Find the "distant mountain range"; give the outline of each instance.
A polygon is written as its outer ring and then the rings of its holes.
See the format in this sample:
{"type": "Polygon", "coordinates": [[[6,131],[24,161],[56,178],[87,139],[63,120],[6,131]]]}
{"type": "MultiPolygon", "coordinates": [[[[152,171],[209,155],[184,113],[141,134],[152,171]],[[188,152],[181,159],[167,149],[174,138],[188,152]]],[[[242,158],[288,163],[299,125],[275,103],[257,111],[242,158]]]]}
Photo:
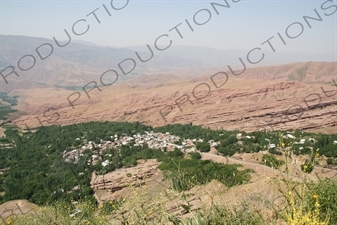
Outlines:
{"type": "MultiPolygon", "coordinates": [[[[198,61],[200,67],[218,67],[230,65],[235,65],[239,64],[238,58],[245,58],[247,54],[251,49],[247,50],[229,49],[225,50],[215,49],[207,47],[189,46],[172,46],[168,49],[160,53],[157,55],[176,57],[192,60],[198,61]]],[[[257,63],[255,67],[259,67],[269,65],[279,65],[293,63],[313,61],[320,62],[331,62],[335,61],[336,57],[335,55],[327,55],[313,54],[301,53],[279,52],[275,53],[271,51],[267,51],[263,50],[265,57],[261,63],[257,63]]],[[[146,47],[134,46],[127,48],[142,51],[146,47]]]]}
{"type": "MultiPolygon", "coordinates": [[[[152,56],[146,46],[138,46],[122,48],[117,48],[101,46],[89,42],[79,41],[71,41],[70,44],[62,48],[57,46],[53,40],[35,37],[0,35],[1,48],[0,61],[0,66],[1,70],[11,65],[15,66],[20,77],[17,77],[13,74],[8,77],[9,84],[5,85],[1,76],[0,86],[3,91],[10,91],[19,88],[28,88],[32,86],[40,85],[70,87],[81,87],[90,82],[95,81],[99,83],[101,75],[106,71],[111,69],[116,70],[119,74],[118,80],[120,81],[136,77],[141,74],[149,74],[170,73],[177,76],[190,77],[204,75],[203,71],[209,71],[213,68],[227,68],[227,64],[235,67],[239,62],[238,57],[244,58],[248,51],[244,50],[219,50],[206,47],[186,46],[172,46],[168,49],[160,52],[151,46],[154,53],[153,58],[147,62],[142,63],[135,54],[136,50],[144,60],[152,56]],[[18,59],[28,54],[34,55],[36,61],[34,67],[26,71],[22,71],[17,68],[18,59]],[[127,58],[131,58],[135,60],[136,66],[134,70],[125,76],[118,67],[118,64],[127,58]],[[35,49],[44,44],[39,50],[42,57],[52,54],[44,60],[40,59],[35,49]],[[52,53],[50,45],[54,48],[52,53]]],[[[333,61],[333,57],[326,55],[282,53],[266,52],[267,57],[257,66],[274,65],[289,63],[312,61],[333,61]]],[[[27,56],[19,64],[24,68],[28,68],[33,64],[32,57],[27,56]]],[[[132,69],[132,60],[128,60],[121,65],[126,72],[132,69]]],[[[105,82],[114,81],[115,77],[110,78],[106,77],[105,82]]]]}

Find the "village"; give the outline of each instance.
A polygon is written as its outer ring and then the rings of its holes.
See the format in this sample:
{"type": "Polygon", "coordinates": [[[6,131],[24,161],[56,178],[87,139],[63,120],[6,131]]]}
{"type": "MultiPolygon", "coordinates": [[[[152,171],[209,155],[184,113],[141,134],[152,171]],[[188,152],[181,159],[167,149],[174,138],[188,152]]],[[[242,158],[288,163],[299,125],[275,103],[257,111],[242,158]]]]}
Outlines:
{"type": "MultiPolygon", "coordinates": [[[[116,133],[114,136],[110,136],[110,140],[105,140],[101,139],[99,144],[92,141],[88,141],[82,137],[75,140],[79,140],[83,139],[83,145],[79,149],[75,149],[69,152],[65,150],[63,153],[63,158],[65,158],[65,162],[72,162],[77,163],[80,158],[84,156],[84,150],[90,150],[99,149],[99,154],[102,155],[106,149],[113,148],[117,148],[121,146],[133,145],[134,146],[142,146],[145,144],[151,149],[156,149],[164,151],[172,151],[176,148],[181,150],[186,153],[193,152],[197,150],[195,144],[198,142],[203,142],[203,139],[187,139],[183,141],[180,140],[180,137],[172,135],[168,132],[164,133],[166,134],[161,133],[149,132],[145,131],[145,134],[136,134],[132,136],[123,135],[119,136],[116,133]]],[[[100,158],[98,154],[92,154],[92,161],[88,161],[88,166],[92,162],[92,165],[95,165],[100,158]]],[[[211,147],[215,147],[218,143],[210,139],[209,143],[211,147]]],[[[103,168],[109,164],[109,160],[102,161],[103,168]]]]}
{"type": "MultiPolygon", "coordinates": [[[[105,150],[112,148],[117,148],[123,146],[142,146],[147,145],[151,149],[157,149],[163,151],[172,151],[177,148],[185,153],[195,152],[198,150],[196,146],[197,142],[202,142],[205,140],[198,138],[181,140],[181,137],[173,135],[168,132],[164,133],[158,133],[145,131],[145,134],[136,134],[132,136],[127,136],[126,134],[110,136],[110,140],[106,140],[100,139],[100,143],[95,143],[95,142],[86,140],[85,137],[76,138],[77,141],[83,140],[82,144],[79,148],[69,151],[64,150],[63,157],[65,162],[72,162],[77,163],[81,157],[84,157],[84,151],[88,150],[93,151],[92,160],[88,160],[87,165],[94,165],[101,159],[104,154],[105,150]]],[[[306,142],[314,143],[317,141],[313,138],[297,138],[290,133],[288,133],[282,137],[295,140],[298,139],[298,141],[294,141],[294,145],[302,145],[306,142]]],[[[242,144],[242,140],[255,138],[254,136],[244,135],[237,133],[236,136],[239,144],[242,144]]],[[[268,142],[267,149],[277,149],[277,145],[266,138],[265,140],[268,142]]],[[[213,150],[219,143],[209,139],[208,143],[213,150]]],[[[106,167],[111,162],[107,159],[101,162],[102,167],[106,167]]],[[[337,139],[332,143],[337,144],[337,139]]],[[[299,151],[303,149],[303,147],[299,147],[299,151]]]]}

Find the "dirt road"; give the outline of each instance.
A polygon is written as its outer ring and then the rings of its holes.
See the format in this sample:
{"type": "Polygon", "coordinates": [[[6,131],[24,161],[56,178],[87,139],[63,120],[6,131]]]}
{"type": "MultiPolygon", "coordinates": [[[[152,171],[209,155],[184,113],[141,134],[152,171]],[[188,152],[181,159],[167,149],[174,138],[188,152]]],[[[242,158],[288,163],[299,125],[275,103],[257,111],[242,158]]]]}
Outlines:
{"type": "MultiPolygon", "coordinates": [[[[278,174],[280,174],[280,171],[284,171],[284,166],[277,170],[262,164],[244,161],[235,159],[231,157],[226,157],[218,155],[211,153],[201,153],[203,160],[211,160],[215,162],[223,163],[227,164],[242,164],[245,168],[254,170],[257,175],[270,177],[270,178],[274,177],[278,174]]],[[[337,179],[337,172],[336,170],[315,166],[313,171],[310,175],[309,173],[307,178],[314,180],[328,178],[332,178],[337,179]]],[[[288,165],[290,169],[291,176],[290,177],[296,180],[299,180],[299,174],[302,173],[300,169],[300,164],[294,164],[289,161],[288,165]]],[[[287,174],[282,173],[284,177],[287,174]]]]}

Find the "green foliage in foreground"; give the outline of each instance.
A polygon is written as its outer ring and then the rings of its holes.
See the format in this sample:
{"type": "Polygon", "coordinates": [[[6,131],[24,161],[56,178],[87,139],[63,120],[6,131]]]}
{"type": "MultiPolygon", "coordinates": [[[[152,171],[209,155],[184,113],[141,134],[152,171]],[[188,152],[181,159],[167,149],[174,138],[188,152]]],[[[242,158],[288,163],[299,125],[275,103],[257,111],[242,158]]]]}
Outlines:
{"type": "Polygon", "coordinates": [[[268,154],[264,154],[262,157],[262,162],[267,165],[267,166],[272,167],[277,169],[278,168],[285,163],[283,160],[277,160],[275,157],[275,156],[268,154]]]}
{"type": "Polygon", "coordinates": [[[41,207],[32,209],[29,213],[23,211],[19,209],[22,215],[15,215],[13,214],[8,217],[4,218],[0,218],[4,224],[19,225],[34,225],[55,224],[70,225],[75,224],[106,225],[111,224],[109,220],[112,220],[106,218],[106,215],[110,215],[118,210],[123,203],[123,201],[113,201],[105,202],[102,206],[98,206],[95,201],[87,198],[82,199],[77,204],[73,204],[67,201],[60,200],[50,203],[45,204],[41,207]]]}
{"type": "MultiPolygon", "coordinates": [[[[107,202],[100,206],[88,199],[82,199],[76,206],[68,202],[61,201],[57,201],[50,204],[45,204],[43,208],[37,209],[31,214],[12,216],[3,220],[5,224],[27,225],[44,224],[134,224],[136,220],[139,222],[135,224],[160,224],[191,225],[195,224],[202,225],[263,225],[267,224],[271,225],[278,224],[274,219],[261,213],[262,208],[255,206],[260,200],[254,200],[254,202],[239,202],[234,205],[221,204],[219,205],[212,202],[209,207],[202,207],[196,210],[192,210],[188,202],[177,207],[184,209],[191,214],[191,219],[180,215],[175,215],[168,211],[161,212],[162,208],[158,208],[150,215],[158,215],[158,217],[152,217],[144,218],[143,216],[148,214],[147,207],[143,208],[144,212],[139,214],[132,214],[133,211],[141,209],[135,207],[125,208],[124,200],[107,202]],[[68,216],[74,213],[76,208],[82,211],[74,216],[68,216]]],[[[323,180],[321,181],[307,184],[305,200],[308,204],[308,210],[315,210],[315,203],[317,198],[320,205],[320,216],[324,219],[328,214],[330,219],[329,224],[336,224],[337,220],[337,207],[335,203],[337,199],[337,190],[336,188],[337,182],[333,180],[323,180]]],[[[265,205],[259,204],[259,206],[270,207],[270,204],[265,205]]],[[[284,220],[284,224],[288,224],[284,220]]]]}
{"type": "MultiPolygon", "coordinates": [[[[181,193],[180,197],[185,203],[177,207],[183,209],[190,213],[191,218],[187,218],[182,215],[177,215],[160,207],[151,208],[147,209],[146,207],[142,208],[143,212],[136,214],[132,213],[137,210],[139,213],[141,209],[124,203],[125,199],[117,201],[105,202],[101,207],[90,199],[85,198],[74,205],[68,202],[62,201],[57,201],[50,204],[44,204],[43,208],[35,209],[32,214],[20,215],[13,215],[8,218],[4,218],[3,222],[6,224],[27,225],[44,224],[132,224],[163,224],[186,225],[263,225],[267,224],[272,225],[281,224],[276,219],[262,213],[264,207],[270,207],[269,203],[265,204],[261,203],[259,199],[250,200],[254,202],[239,201],[234,205],[229,205],[225,203],[216,204],[212,201],[210,205],[200,207],[200,209],[192,210],[190,205],[186,200],[186,195],[181,193]],[[69,216],[79,209],[82,210],[74,216],[69,216]],[[149,217],[144,217],[147,215],[154,215],[149,217]]],[[[337,181],[333,180],[321,180],[317,182],[308,183],[305,193],[304,199],[300,199],[299,195],[294,195],[296,200],[305,200],[308,212],[315,210],[315,204],[317,200],[320,205],[319,215],[323,219],[329,216],[329,224],[337,224],[337,206],[335,203],[337,200],[337,188],[336,190],[337,181]]],[[[282,224],[288,224],[284,219],[282,224]]],[[[285,210],[278,213],[285,213],[285,210]]]]}
{"type": "Polygon", "coordinates": [[[208,220],[210,225],[239,225],[243,224],[252,225],[265,224],[267,221],[264,220],[258,212],[253,210],[248,204],[243,203],[243,204],[238,206],[234,206],[230,208],[225,206],[221,206],[215,205],[208,211],[208,220]]]}
{"type": "Polygon", "coordinates": [[[256,211],[252,210],[250,206],[246,203],[242,203],[241,205],[230,206],[232,207],[212,204],[211,207],[203,212],[199,212],[191,218],[187,219],[182,219],[172,215],[169,219],[174,225],[244,225],[263,225],[267,223],[272,221],[267,221],[256,211]]]}
{"type": "Polygon", "coordinates": [[[186,204],[178,207],[184,208],[193,213],[191,218],[184,218],[175,215],[169,212],[161,212],[158,207],[156,212],[152,213],[157,214],[164,213],[165,216],[158,218],[144,218],[142,214],[137,214],[134,216],[126,216],[122,213],[129,213],[137,210],[132,208],[126,210],[122,207],[125,201],[113,201],[105,202],[102,206],[98,206],[93,202],[85,199],[78,202],[76,206],[68,202],[61,201],[57,201],[50,204],[46,204],[41,208],[32,210],[30,214],[20,215],[11,215],[3,220],[4,224],[22,225],[51,224],[60,224],[64,225],[81,224],[99,225],[118,224],[127,224],[162,225],[166,224],[181,225],[259,225],[263,225],[271,221],[263,219],[258,211],[252,210],[247,203],[243,203],[232,206],[225,206],[212,204],[210,207],[197,210],[192,212],[186,204]]]}
{"type": "Polygon", "coordinates": [[[330,225],[331,224],[337,224],[337,203],[336,205],[337,199],[337,181],[332,179],[328,179],[318,182],[313,182],[308,184],[308,190],[305,197],[310,209],[313,210],[315,206],[316,198],[317,196],[317,200],[320,205],[320,216],[322,220],[328,216],[329,216],[330,225]]]}

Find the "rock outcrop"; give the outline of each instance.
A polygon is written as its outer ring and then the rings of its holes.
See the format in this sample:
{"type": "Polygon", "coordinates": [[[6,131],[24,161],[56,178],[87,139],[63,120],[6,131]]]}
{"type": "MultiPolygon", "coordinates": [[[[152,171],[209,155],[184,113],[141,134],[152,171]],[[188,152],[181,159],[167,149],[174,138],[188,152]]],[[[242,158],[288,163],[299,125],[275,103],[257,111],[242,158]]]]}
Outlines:
{"type": "Polygon", "coordinates": [[[148,160],[147,162],[141,163],[134,167],[128,168],[118,169],[112,172],[108,173],[104,175],[93,176],[91,183],[91,187],[96,190],[106,190],[113,193],[122,189],[130,187],[137,187],[145,184],[151,178],[157,173],[159,172],[157,168],[159,163],[155,160],[148,160]]]}

